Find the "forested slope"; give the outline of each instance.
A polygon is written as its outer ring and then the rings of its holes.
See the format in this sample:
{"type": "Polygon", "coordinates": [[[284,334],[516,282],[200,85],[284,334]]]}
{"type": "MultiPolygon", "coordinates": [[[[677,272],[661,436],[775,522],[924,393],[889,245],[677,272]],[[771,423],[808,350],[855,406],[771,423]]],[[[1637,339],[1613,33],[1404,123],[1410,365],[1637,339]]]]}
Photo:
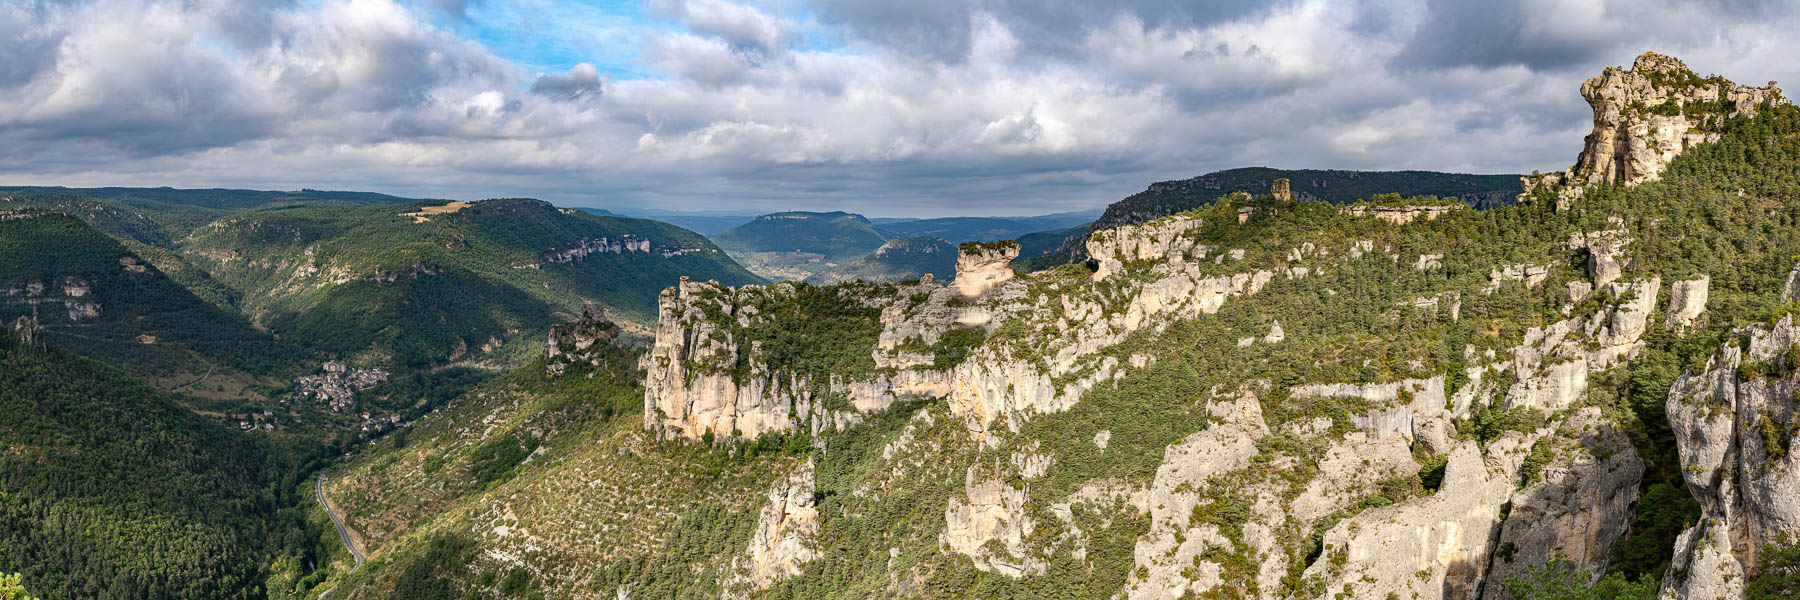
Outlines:
{"type": "Polygon", "coordinates": [[[30,591],[43,598],[260,598],[271,555],[296,556],[292,564],[321,563],[325,552],[305,539],[305,529],[278,511],[293,483],[282,478],[295,467],[265,439],[254,438],[187,411],[157,391],[105,365],[33,343],[21,343],[18,330],[0,329],[0,552],[0,571],[22,573],[30,591]]]}

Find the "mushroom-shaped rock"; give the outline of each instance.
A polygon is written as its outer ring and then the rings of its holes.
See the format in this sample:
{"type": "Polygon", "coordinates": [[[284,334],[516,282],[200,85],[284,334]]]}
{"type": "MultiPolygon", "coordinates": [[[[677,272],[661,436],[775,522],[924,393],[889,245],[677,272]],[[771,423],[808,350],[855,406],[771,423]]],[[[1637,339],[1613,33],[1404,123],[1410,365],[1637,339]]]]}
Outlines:
{"type": "Polygon", "coordinates": [[[1019,242],[1009,240],[996,242],[966,242],[960,245],[956,267],[956,277],[952,285],[964,297],[978,297],[984,295],[996,285],[1011,279],[1014,275],[1010,265],[1020,252],[1019,242]]]}

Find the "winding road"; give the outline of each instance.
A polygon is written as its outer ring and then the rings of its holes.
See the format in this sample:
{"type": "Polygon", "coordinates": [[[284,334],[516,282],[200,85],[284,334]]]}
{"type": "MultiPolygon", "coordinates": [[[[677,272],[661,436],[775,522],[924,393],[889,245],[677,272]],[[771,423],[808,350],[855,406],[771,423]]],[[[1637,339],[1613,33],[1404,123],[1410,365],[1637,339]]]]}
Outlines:
{"type": "MultiPolygon", "coordinates": [[[[364,555],[359,551],[351,540],[349,534],[340,517],[332,509],[323,493],[324,474],[320,474],[316,480],[315,485],[316,494],[323,509],[334,524],[346,548],[353,556],[355,563],[351,571],[352,573],[364,563],[365,559],[364,555]]],[[[332,590],[327,590],[318,596],[321,600],[327,596],[332,590]]]]}

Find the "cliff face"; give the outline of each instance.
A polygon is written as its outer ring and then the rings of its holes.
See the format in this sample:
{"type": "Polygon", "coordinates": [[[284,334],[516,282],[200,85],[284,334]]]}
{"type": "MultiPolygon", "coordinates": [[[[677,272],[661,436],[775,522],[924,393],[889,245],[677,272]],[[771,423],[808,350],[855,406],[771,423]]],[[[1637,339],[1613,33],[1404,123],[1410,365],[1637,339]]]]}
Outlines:
{"type": "MultiPolygon", "coordinates": [[[[1566,185],[1573,191],[1585,185],[1618,182],[1631,185],[1658,179],[1670,162],[1688,148],[1716,141],[1725,119],[1753,115],[1768,104],[1786,101],[1775,81],[1764,87],[1741,86],[1719,77],[1701,78],[1676,58],[1648,52],[1637,58],[1630,70],[1610,67],[1581,86],[1581,93],[1593,110],[1594,126],[1575,165],[1565,171],[1523,178],[1523,199],[1540,187],[1566,185]]],[[[1563,193],[1564,201],[1580,192],[1563,193]]]]}
{"type": "MultiPolygon", "coordinates": [[[[1645,535],[1638,493],[1651,477],[1683,477],[1703,517],[1669,549],[1674,555],[1663,598],[1740,598],[1757,551],[1783,534],[1800,533],[1800,478],[1788,447],[1800,428],[1800,328],[1785,320],[1736,332],[1705,368],[1683,373],[1665,393],[1677,454],[1641,442],[1645,419],[1662,417],[1621,400],[1695,341],[1715,339],[1744,307],[1795,296],[1800,275],[1736,274],[1715,290],[1711,274],[1658,236],[1702,235],[1664,214],[1634,214],[1626,200],[1589,214],[1523,206],[1493,212],[1380,204],[1341,207],[1232,193],[1211,207],[1093,233],[1085,242],[1087,264],[1014,275],[1012,246],[965,245],[952,285],[921,281],[812,288],[791,284],[733,289],[688,281],[664,294],[656,343],[645,363],[646,426],[666,438],[749,438],[787,430],[822,434],[825,457],[841,438],[862,461],[838,485],[837,512],[799,503],[776,486],[744,559],[761,577],[738,582],[854,576],[831,565],[856,560],[810,544],[831,537],[835,518],[882,531],[887,580],[857,591],[910,597],[969,587],[940,573],[978,571],[995,589],[1034,589],[1075,572],[1111,587],[1083,591],[1130,599],[1398,597],[1508,599],[1508,580],[1560,559],[1592,581],[1615,566],[1620,541],[1645,535]],[[791,356],[811,344],[849,344],[856,360],[810,370],[791,356]],[[811,319],[855,313],[801,342],[773,333],[804,328],[811,319]],[[802,514],[803,534],[788,537],[778,524],[802,514]],[[1667,363],[1635,371],[1647,354],[1667,363]]],[[[1745,111],[1779,96],[1678,76],[1668,61],[1648,55],[1632,71],[1611,70],[1583,89],[1598,105],[1642,106],[1652,96],[1705,131],[1733,112],[1699,113],[1714,98],[1745,111]]],[[[1574,172],[1657,173],[1608,107],[1574,172]]]]}
{"type": "Polygon", "coordinates": [[[1747,575],[1755,572],[1761,547],[1800,533],[1800,453],[1789,452],[1796,431],[1800,431],[1800,405],[1795,395],[1800,389],[1800,371],[1796,371],[1795,349],[1800,343],[1800,330],[1789,316],[1773,326],[1761,325],[1737,330],[1734,341],[1723,346],[1700,373],[1683,375],[1671,390],[1666,409],[1679,446],[1687,485],[1702,507],[1702,519],[1679,538],[1673,567],[1664,582],[1664,592],[1679,598],[1742,597],[1747,575]]]}

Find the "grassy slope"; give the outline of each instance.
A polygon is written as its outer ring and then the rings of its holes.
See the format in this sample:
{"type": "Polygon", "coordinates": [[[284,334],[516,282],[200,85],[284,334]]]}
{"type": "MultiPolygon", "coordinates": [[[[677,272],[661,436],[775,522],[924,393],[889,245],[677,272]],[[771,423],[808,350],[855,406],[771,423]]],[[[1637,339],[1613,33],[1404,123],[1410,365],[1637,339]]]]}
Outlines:
{"type": "MultiPolygon", "coordinates": [[[[635,353],[614,350],[598,369],[581,365],[558,377],[546,377],[542,362],[531,363],[477,389],[403,432],[364,450],[331,474],[326,493],[350,516],[348,523],[367,540],[372,562],[340,586],[346,597],[381,598],[447,581],[470,596],[505,597],[499,587],[512,568],[505,557],[516,557],[542,571],[529,576],[530,586],[556,597],[608,595],[620,583],[662,579],[642,574],[664,565],[707,564],[707,558],[683,553],[746,543],[761,492],[797,459],[777,454],[745,459],[647,439],[641,425],[641,391],[631,382],[635,353]]],[[[708,580],[702,575],[689,585],[702,589],[708,580]]]]}

